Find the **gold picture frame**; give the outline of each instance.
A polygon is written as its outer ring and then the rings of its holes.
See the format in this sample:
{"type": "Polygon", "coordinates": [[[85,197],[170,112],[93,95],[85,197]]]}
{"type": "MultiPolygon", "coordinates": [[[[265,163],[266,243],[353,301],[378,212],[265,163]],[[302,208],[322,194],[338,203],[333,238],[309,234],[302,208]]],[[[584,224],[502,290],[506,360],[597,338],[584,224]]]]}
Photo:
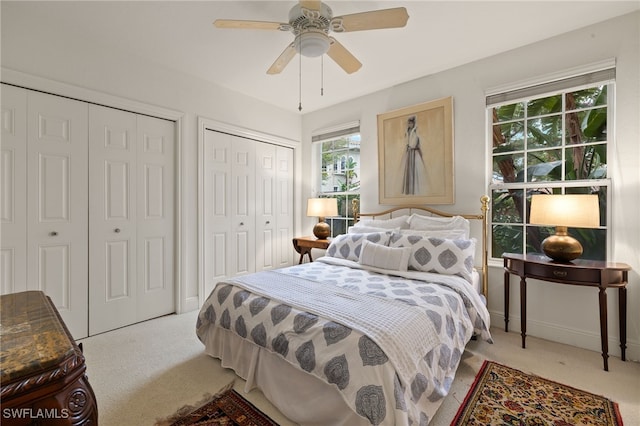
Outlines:
{"type": "Polygon", "coordinates": [[[453,97],[448,97],[377,115],[378,137],[379,184],[379,204],[454,204],[453,117],[453,97]]]}

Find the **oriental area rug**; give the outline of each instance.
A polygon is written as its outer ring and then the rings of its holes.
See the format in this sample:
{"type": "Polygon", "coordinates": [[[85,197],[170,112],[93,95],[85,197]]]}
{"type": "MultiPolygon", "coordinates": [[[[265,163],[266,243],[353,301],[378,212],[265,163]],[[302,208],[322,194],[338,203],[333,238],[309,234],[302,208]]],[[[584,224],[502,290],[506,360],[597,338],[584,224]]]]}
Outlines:
{"type": "Polygon", "coordinates": [[[173,415],[166,419],[158,420],[154,426],[278,426],[278,424],[272,420],[234,390],[232,388],[233,382],[213,396],[209,396],[199,403],[194,406],[186,406],[180,409],[173,415]]]}
{"type": "Polygon", "coordinates": [[[474,425],[563,426],[577,425],[604,426],[623,426],[617,403],[606,398],[536,376],[527,374],[512,368],[490,361],[485,361],[463,403],[450,426],[474,425]]]}

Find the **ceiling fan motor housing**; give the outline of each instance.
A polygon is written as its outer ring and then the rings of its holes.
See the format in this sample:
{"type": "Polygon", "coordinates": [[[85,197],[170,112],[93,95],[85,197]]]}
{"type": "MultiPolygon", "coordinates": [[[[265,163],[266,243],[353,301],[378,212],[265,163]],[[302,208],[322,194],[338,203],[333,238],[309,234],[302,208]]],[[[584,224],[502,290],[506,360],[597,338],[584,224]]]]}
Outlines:
{"type": "Polygon", "coordinates": [[[295,36],[295,47],[297,52],[303,56],[312,57],[317,57],[326,53],[329,49],[331,42],[328,35],[332,17],[332,9],[324,3],[320,3],[320,10],[306,9],[299,4],[295,5],[289,12],[289,23],[295,36]]]}

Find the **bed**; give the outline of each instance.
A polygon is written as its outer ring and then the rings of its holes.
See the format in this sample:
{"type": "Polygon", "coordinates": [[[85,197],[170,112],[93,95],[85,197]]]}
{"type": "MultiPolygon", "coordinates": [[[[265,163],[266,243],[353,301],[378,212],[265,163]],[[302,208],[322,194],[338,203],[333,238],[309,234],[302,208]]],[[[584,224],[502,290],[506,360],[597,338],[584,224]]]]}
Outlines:
{"type": "Polygon", "coordinates": [[[447,394],[467,343],[473,337],[491,342],[487,308],[487,225],[488,197],[482,196],[480,214],[452,214],[421,206],[403,206],[376,213],[360,213],[354,204],[357,222],[348,232],[333,239],[325,255],[313,262],[235,277],[217,284],[199,312],[196,331],[208,354],[246,380],[246,392],[256,387],[289,419],[301,425],[427,425],[447,394]],[[482,230],[476,234],[471,231],[478,226],[482,230]]]}

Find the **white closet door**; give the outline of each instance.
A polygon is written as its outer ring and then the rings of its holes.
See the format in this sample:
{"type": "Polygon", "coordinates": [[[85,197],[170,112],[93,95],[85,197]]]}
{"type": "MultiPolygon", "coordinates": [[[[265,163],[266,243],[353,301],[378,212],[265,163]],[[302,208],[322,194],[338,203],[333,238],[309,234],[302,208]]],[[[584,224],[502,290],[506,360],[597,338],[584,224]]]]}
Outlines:
{"type": "Polygon", "coordinates": [[[239,137],[233,136],[231,143],[231,217],[231,230],[232,236],[231,245],[232,261],[231,276],[235,276],[255,272],[255,141],[239,137]]]}
{"type": "Polygon", "coordinates": [[[137,189],[137,262],[138,266],[137,275],[137,320],[140,321],[175,312],[174,301],[173,259],[174,231],[174,139],[174,122],[138,115],[137,120],[137,189]]]}
{"type": "Polygon", "coordinates": [[[293,196],[293,190],[294,186],[293,179],[293,149],[280,146],[278,146],[276,153],[276,195],[275,199],[277,228],[275,245],[277,254],[275,267],[278,268],[291,265],[294,251],[292,247],[294,215],[293,210],[294,201],[293,196]]]}
{"type": "Polygon", "coordinates": [[[27,194],[26,189],[27,169],[26,165],[27,141],[27,94],[26,90],[2,84],[1,97],[1,125],[0,159],[0,224],[1,228],[0,237],[0,294],[5,294],[23,291],[27,289],[26,263],[27,253],[27,194]]]}
{"type": "Polygon", "coordinates": [[[88,232],[87,119],[88,109],[85,103],[34,92],[28,92],[27,195],[28,244],[27,255],[27,289],[42,290],[52,299],[74,338],[87,337],[88,259],[88,232]]]}
{"type": "Polygon", "coordinates": [[[205,297],[209,295],[216,283],[231,275],[232,262],[231,245],[231,146],[232,135],[207,130],[205,133],[203,154],[204,170],[204,183],[203,187],[204,197],[204,224],[204,247],[203,260],[205,297]]]}
{"type": "Polygon", "coordinates": [[[136,164],[136,118],[135,114],[99,106],[90,105],[90,124],[89,177],[91,191],[89,195],[90,236],[90,293],[89,314],[90,334],[92,335],[136,322],[136,281],[137,277],[136,252],[136,209],[137,205],[136,180],[137,173],[136,164]]]}
{"type": "Polygon", "coordinates": [[[215,284],[229,277],[255,272],[255,141],[223,133],[206,130],[204,142],[204,247],[203,262],[205,281],[205,296],[209,294],[215,284]]]}
{"type": "Polygon", "coordinates": [[[276,211],[278,208],[276,204],[276,169],[277,165],[276,152],[276,146],[266,143],[256,142],[256,185],[255,208],[256,244],[255,242],[256,271],[274,269],[277,261],[277,251],[276,234],[277,230],[276,219],[276,211]]]}

